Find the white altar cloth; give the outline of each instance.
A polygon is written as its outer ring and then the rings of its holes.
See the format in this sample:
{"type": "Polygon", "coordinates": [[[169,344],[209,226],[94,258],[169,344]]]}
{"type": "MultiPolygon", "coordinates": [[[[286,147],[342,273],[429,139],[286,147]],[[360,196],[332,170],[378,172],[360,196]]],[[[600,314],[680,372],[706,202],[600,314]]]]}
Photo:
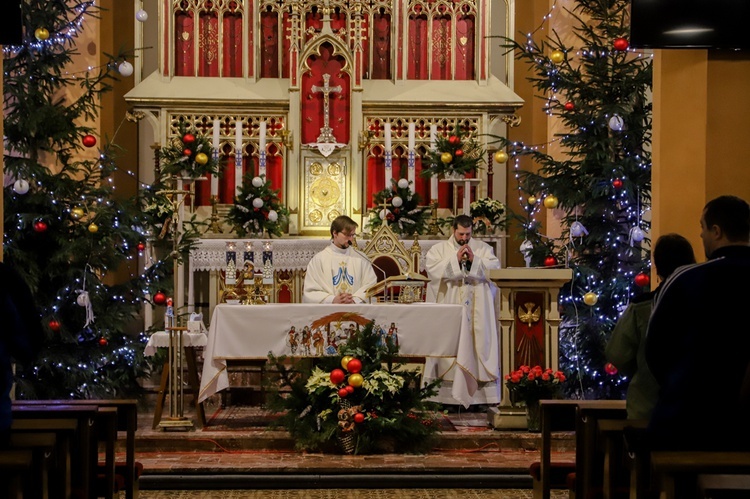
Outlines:
{"type": "Polygon", "coordinates": [[[455,358],[459,368],[452,387],[452,397],[468,407],[477,388],[477,364],[470,325],[462,306],[428,303],[408,304],[361,304],[353,305],[331,304],[272,304],[251,306],[220,304],[215,308],[210,324],[208,342],[204,350],[204,361],[199,398],[199,403],[216,393],[229,387],[227,360],[266,359],[270,351],[274,356],[291,355],[299,357],[324,355],[333,351],[335,345],[350,326],[367,323],[372,320],[385,331],[390,331],[392,322],[397,329],[400,354],[404,356],[445,357],[455,358]],[[301,340],[292,352],[289,332],[293,326],[300,339],[305,328],[309,330],[307,348],[301,340]],[[315,332],[320,332],[318,346],[314,345],[315,332]]]}

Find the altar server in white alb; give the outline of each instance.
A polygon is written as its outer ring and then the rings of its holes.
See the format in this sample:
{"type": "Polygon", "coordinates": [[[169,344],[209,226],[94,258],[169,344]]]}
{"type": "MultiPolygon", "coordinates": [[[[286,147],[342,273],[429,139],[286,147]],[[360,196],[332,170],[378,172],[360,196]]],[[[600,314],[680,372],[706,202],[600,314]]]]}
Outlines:
{"type": "Polygon", "coordinates": [[[491,246],[480,240],[472,239],[472,219],[466,215],[459,215],[453,221],[453,233],[449,239],[432,247],[427,253],[425,265],[430,281],[427,288],[426,301],[449,304],[460,304],[464,306],[465,319],[472,331],[475,351],[476,370],[458,364],[456,359],[446,359],[428,358],[425,367],[425,381],[443,376],[443,382],[435,401],[447,404],[460,404],[450,394],[456,368],[478,373],[475,392],[471,403],[492,405],[500,403],[501,387],[499,368],[499,342],[496,325],[495,310],[495,298],[497,287],[488,279],[488,270],[500,268],[500,263],[491,246]]]}
{"type": "Polygon", "coordinates": [[[366,292],[368,288],[377,283],[377,278],[368,258],[351,247],[358,225],[350,217],[343,215],[336,218],[332,223],[330,228],[332,239],[331,244],[312,258],[307,267],[304,283],[302,302],[307,303],[328,303],[347,304],[362,303],[366,302],[366,292]]]}

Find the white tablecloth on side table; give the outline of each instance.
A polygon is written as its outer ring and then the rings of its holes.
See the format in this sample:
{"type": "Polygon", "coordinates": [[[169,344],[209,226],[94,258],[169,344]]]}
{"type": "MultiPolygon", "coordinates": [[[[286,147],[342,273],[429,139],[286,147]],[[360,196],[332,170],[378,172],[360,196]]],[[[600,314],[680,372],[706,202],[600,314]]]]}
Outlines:
{"type": "Polygon", "coordinates": [[[312,334],[317,329],[324,332],[324,350],[329,350],[328,334],[330,330],[343,332],[351,323],[373,320],[387,332],[394,323],[397,330],[400,354],[406,356],[455,358],[460,369],[453,382],[452,393],[455,399],[468,407],[477,388],[477,367],[471,328],[462,306],[430,303],[404,304],[360,304],[356,305],[326,304],[273,304],[249,306],[221,304],[215,308],[210,325],[207,345],[204,350],[204,359],[199,402],[229,387],[227,360],[266,359],[269,353],[275,355],[316,356],[318,352],[299,349],[293,353],[288,342],[289,332],[292,327],[300,334],[308,326],[312,334]]]}
{"type": "MultiPolygon", "coordinates": [[[[144,349],[144,356],[154,356],[158,348],[169,348],[170,336],[166,331],[159,331],[152,334],[147,343],[144,349]]],[[[208,336],[204,333],[193,333],[186,331],[182,331],[182,337],[183,347],[205,347],[208,342],[208,336]]]]}

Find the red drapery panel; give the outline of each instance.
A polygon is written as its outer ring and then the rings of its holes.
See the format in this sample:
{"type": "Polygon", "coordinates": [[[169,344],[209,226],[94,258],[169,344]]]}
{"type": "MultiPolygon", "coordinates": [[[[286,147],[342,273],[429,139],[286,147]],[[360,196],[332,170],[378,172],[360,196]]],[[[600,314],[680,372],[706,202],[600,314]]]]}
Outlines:
{"type": "Polygon", "coordinates": [[[455,80],[469,80],[474,79],[474,62],[475,48],[474,44],[475,36],[475,22],[473,17],[467,16],[458,19],[456,23],[456,43],[455,52],[456,56],[455,71],[455,80]]]}
{"type": "MultiPolygon", "coordinates": [[[[198,45],[199,49],[198,62],[198,76],[219,76],[218,32],[218,17],[216,13],[212,12],[202,12],[199,17],[199,36],[198,45]]],[[[241,47],[237,49],[241,52],[241,47]]]]}
{"type": "MultiPolygon", "coordinates": [[[[234,14],[224,15],[223,22],[223,61],[222,74],[226,77],[242,77],[242,62],[243,56],[242,35],[243,19],[241,15],[234,14]]],[[[249,50],[250,58],[253,51],[249,50]]],[[[252,59],[249,66],[252,67],[252,59]]]]}
{"type": "MultiPolygon", "coordinates": [[[[373,40],[372,42],[373,56],[371,79],[391,79],[391,19],[390,15],[376,13],[373,17],[373,40]]],[[[369,48],[371,44],[365,44],[369,48]]]]}
{"type": "Polygon", "coordinates": [[[262,12],[260,17],[261,21],[260,29],[261,51],[261,61],[260,76],[263,78],[279,78],[278,55],[279,46],[278,25],[278,18],[276,12],[262,12]]]}
{"type": "Polygon", "coordinates": [[[427,36],[427,19],[424,15],[418,17],[410,17],[409,22],[407,56],[410,63],[408,66],[407,75],[407,79],[428,79],[427,50],[429,42],[427,36]]]}
{"type": "Polygon", "coordinates": [[[451,47],[451,20],[447,15],[433,19],[432,28],[432,58],[431,79],[436,80],[451,80],[451,61],[453,54],[451,47]]]}
{"type": "Polygon", "coordinates": [[[194,76],[194,38],[193,34],[194,26],[194,21],[191,13],[187,12],[177,12],[175,15],[175,76],[194,76]]]}

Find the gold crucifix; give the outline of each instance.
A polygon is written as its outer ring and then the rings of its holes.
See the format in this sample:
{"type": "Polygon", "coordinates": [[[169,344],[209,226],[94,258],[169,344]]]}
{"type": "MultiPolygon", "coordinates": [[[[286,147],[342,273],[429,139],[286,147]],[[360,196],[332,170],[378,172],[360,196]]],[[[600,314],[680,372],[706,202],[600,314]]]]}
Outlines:
{"type": "Polygon", "coordinates": [[[330,74],[323,74],[324,85],[322,86],[313,85],[311,89],[314,92],[322,92],[323,96],[324,118],[324,126],[320,128],[321,133],[318,139],[318,143],[336,143],[336,140],[329,125],[330,117],[329,105],[330,93],[338,93],[342,91],[342,87],[340,86],[331,87],[329,84],[330,80],[330,74]]]}

